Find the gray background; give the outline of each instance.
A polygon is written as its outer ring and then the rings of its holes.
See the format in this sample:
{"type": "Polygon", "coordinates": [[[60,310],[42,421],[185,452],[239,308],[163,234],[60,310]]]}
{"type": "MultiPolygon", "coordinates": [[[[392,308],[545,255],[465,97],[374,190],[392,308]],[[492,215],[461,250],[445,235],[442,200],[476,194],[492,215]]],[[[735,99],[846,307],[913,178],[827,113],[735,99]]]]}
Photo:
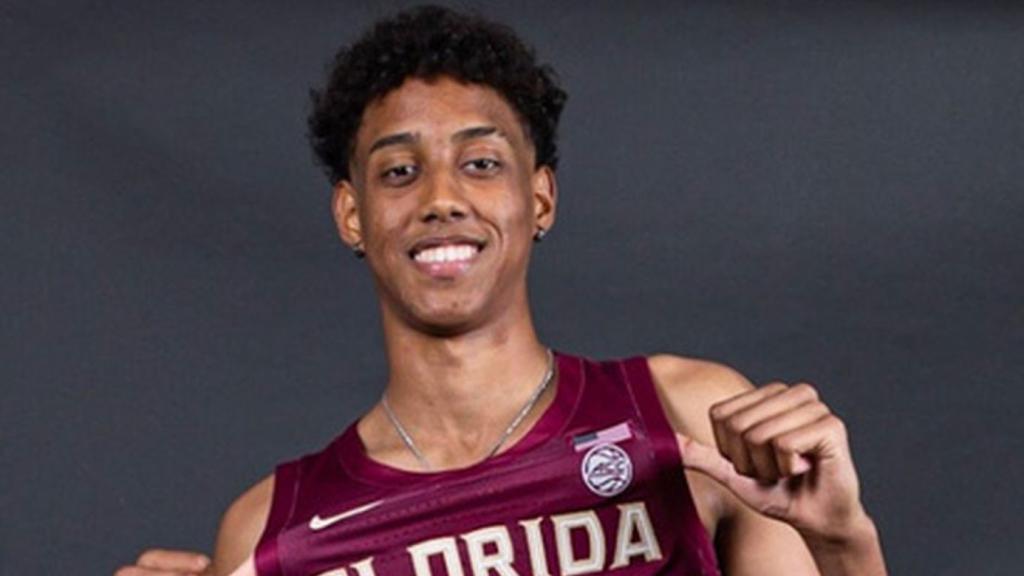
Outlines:
{"type": "MultiPolygon", "coordinates": [[[[536,254],[530,283],[543,340],[560,349],[600,357],[659,351],[709,357],[734,365],[754,380],[810,380],[849,424],[867,503],[880,525],[893,574],[1019,574],[1021,560],[1022,405],[1024,162],[1024,10],[1013,3],[836,2],[502,3],[469,4],[516,27],[560,73],[571,96],[563,121],[560,218],[536,254]]],[[[308,87],[318,83],[335,48],[395,4],[228,2],[64,2],[5,3],[0,12],[1,111],[0,422],[0,571],[4,574],[107,574],[148,545],[209,549],[220,512],[240,490],[270,471],[275,462],[320,447],[376,399],[386,373],[370,278],[337,240],[328,209],[329,189],[303,141],[308,87]]]]}

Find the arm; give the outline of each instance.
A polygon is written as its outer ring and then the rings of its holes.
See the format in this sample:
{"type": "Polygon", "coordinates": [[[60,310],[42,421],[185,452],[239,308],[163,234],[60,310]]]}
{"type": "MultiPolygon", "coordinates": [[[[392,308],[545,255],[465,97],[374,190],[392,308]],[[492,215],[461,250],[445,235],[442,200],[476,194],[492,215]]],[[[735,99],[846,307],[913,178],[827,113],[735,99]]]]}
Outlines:
{"type": "Polygon", "coordinates": [[[709,509],[723,568],[729,574],[778,574],[873,575],[886,573],[875,527],[859,502],[857,480],[842,424],[805,384],[792,387],[774,384],[755,390],[743,376],[728,368],[713,363],[664,355],[648,359],[665,410],[679,436],[685,467],[698,473],[702,481],[693,482],[696,502],[720,502],[709,509]]]}
{"type": "Polygon", "coordinates": [[[269,475],[246,491],[233,502],[223,516],[216,540],[211,576],[226,576],[233,573],[238,574],[237,569],[244,569],[248,572],[248,567],[243,565],[253,553],[265,526],[268,517],[273,494],[274,476],[269,475]]]}
{"type": "Polygon", "coordinates": [[[230,574],[237,576],[255,575],[254,568],[249,560],[262,532],[268,516],[273,490],[274,479],[272,474],[246,491],[231,504],[222,518],[215,545],[215,554],[213,560],[203,554],[178,550],[151,549],[142,553],[133,565],[123,567],[116,571],[114,576],[226,576],[230,574]]]}

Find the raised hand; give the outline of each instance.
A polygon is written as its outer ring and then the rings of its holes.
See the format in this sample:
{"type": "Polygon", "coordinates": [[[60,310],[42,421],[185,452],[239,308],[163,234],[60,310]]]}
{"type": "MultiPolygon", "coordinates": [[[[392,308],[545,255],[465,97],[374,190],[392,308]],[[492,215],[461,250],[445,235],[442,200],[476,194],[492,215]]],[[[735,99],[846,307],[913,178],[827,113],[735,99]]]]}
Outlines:
{"type": "Polygon", "coordinates": [[[133,565],[120,568],[115,572],[114,576],[212,576],[210,558],[200,553],[176,550],[151,549],[142,553],[133,565]]]}
{"type": "Polygon", "coordinates": [[[749,391],[713,405],[710,414],[717,448],[706,446],[683,435],[678,436],[684,466],[704,473],[724,485],[748,506],[768,516],[789,523],[807,538],[838,541],[856,534],[871,524],[860,501],[858,479],[851,457],[845,426],[820,400],[814,388],[806,384],[799,384],[791,387],[781,383],[772,383],[761,388],[749,391]]]}

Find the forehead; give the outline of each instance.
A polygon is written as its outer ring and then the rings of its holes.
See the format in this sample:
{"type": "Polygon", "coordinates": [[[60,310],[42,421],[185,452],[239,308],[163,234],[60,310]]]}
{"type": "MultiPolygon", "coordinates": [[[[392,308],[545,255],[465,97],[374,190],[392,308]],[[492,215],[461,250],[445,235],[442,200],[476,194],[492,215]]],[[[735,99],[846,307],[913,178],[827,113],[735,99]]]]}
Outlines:
{"type": "Polygon", "coordinates": [[[525,136],[522,126],[515,111],[498,92],[486,86],[460,82],[448,77],[427,80],[418,78],[407,79],[401,86],[369,104],[365,110],[357,136],[357,154],[362,155],[374,139],[390,134],[404,132],[414,132],[429,137],[450,135],[471,125],[494,126],[503,132],[515,143],[525,143],[525,136]]]}

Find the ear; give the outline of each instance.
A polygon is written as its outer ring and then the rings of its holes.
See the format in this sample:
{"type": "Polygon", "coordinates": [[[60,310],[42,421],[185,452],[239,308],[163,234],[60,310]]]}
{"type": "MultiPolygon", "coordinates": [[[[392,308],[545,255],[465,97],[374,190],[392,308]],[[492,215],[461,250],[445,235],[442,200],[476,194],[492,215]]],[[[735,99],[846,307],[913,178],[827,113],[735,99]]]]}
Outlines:
{"type": "Polygon", "coordinates": [[[555,223],[557,200],[557,182],[554,172],[549,166],[543,165],[536,169],[532,177],[532,182],[535,218],[537,226],[549,231],[555,223]]]}
{"type": "Polygon", "coordinates": [[[343,180],[334,185],[332,199],[332,212],[341,238],[350,248],[362,244],[363,240],[359,215],[359,208],[357,192],[349,180],[343,180]]]}

